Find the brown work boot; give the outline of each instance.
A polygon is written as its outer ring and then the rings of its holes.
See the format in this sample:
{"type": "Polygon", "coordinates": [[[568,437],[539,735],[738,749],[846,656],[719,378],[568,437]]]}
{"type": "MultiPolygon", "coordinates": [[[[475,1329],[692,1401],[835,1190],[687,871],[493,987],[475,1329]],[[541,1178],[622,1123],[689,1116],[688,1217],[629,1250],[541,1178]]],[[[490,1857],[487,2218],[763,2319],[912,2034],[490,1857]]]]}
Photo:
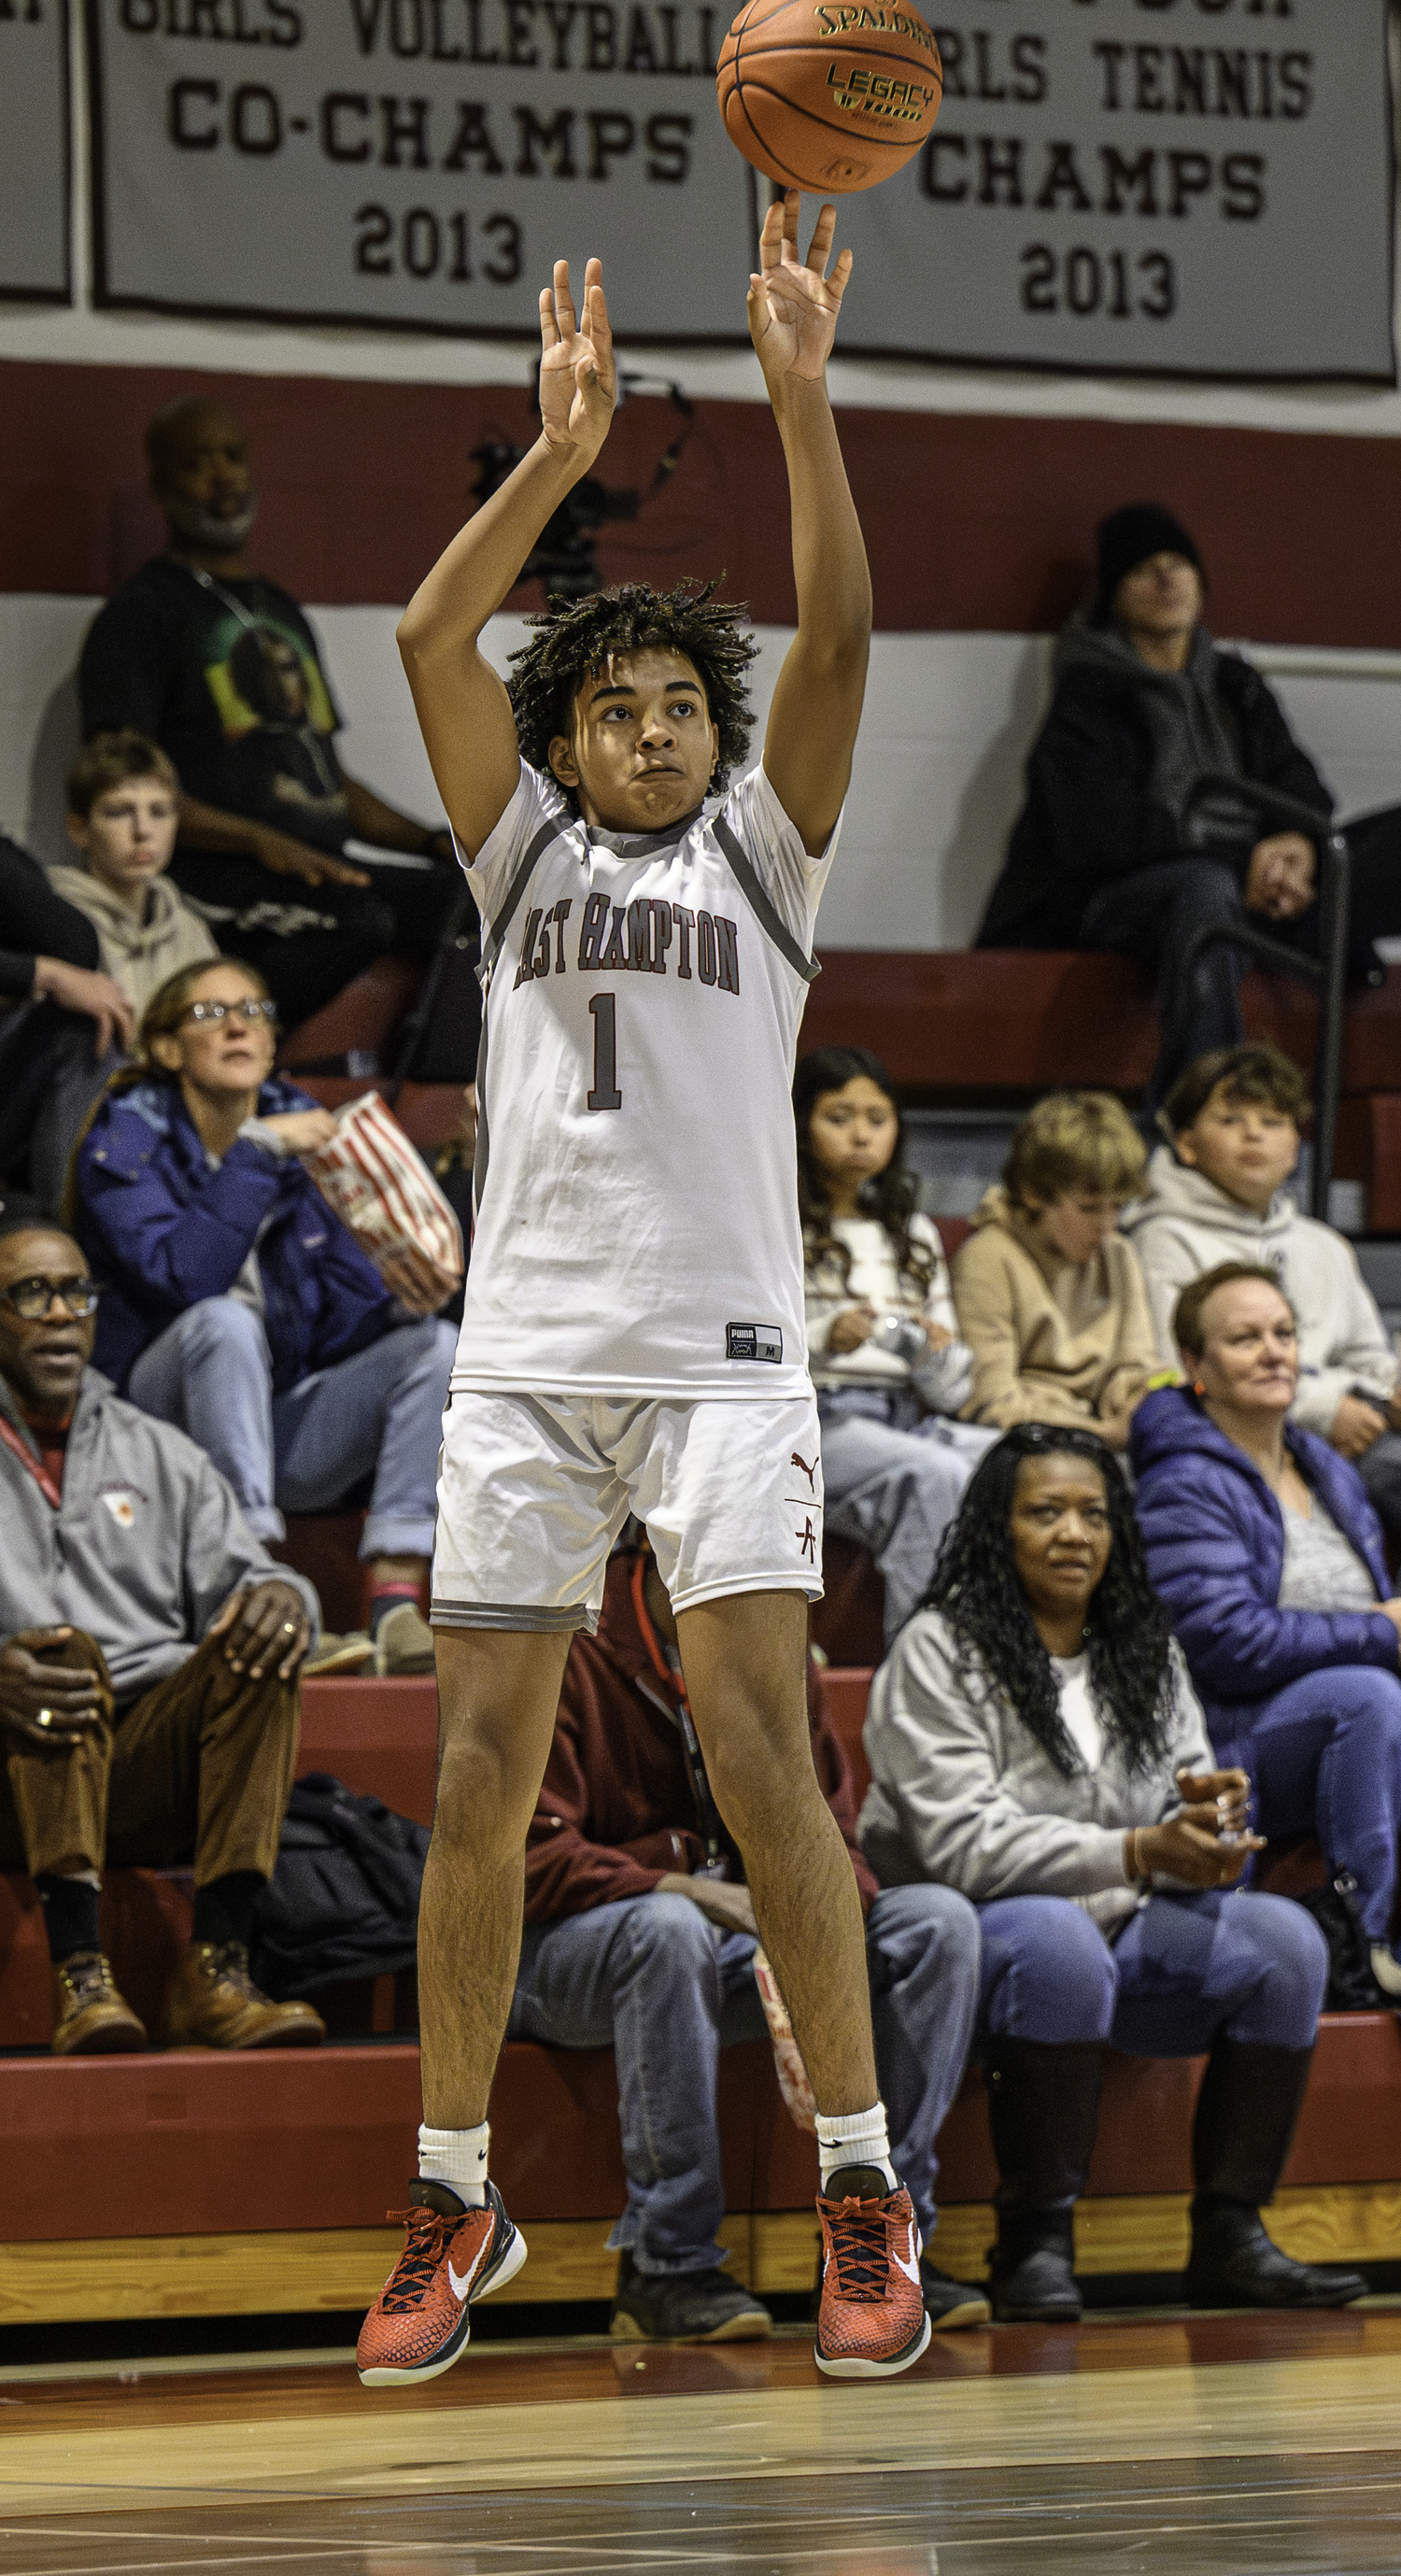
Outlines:
{"type": "Polygon", "coordinates": [[[116,1989],[108,1959],[99,1951],[73,1953],[54,1971],[54,2028],[50,2047],[56,2056],[129,2053],[145,2051],[150,2045],[144,2025],[116,1989]]]}
{"type": "Polygon", "coordinates": [[[242,2050],[275,2046],[313,2046],[325,2039],[325,2024],[310,2005],[302,2001],[274,2002],[256,1987],[249,1972],[247,1951],[243,1943],[192,1942],[183,1955],[167,2000],[165,2039],[168,2047],[242,2050]]]}

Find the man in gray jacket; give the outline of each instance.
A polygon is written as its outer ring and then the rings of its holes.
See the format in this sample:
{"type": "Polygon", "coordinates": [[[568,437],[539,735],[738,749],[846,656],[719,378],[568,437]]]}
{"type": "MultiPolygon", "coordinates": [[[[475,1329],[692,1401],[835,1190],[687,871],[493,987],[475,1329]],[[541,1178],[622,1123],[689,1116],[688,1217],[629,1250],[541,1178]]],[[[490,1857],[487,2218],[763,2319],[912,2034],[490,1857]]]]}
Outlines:
{"type": "Polygon", "coordinates": [[[235,2048],[319,2042],[325,2027],[307,2004],[272,2004],[249,1980],[246,1945],[256,1896],[274,1867],[296,1752],[300,1667],[320,1624],[313,1588],[275,1565],[244,1525],[231,1489],[190,1439],[123,1402],[89,1365],[98,1294],[78,1245],[54,1228],[21,1223],[0,1232],[0,1497],[7,1543],[0,1559],[0,1869],[28,1871],[39,1891],[55,1974],[55,2053],[106,2053],[145,2048],[147,2032],[116,1989],[98,1932],[101,1867],[194,1865],[194,1936],[178,1967],[167,2004],[166,2040],[176,2046],[235,2048]]]}

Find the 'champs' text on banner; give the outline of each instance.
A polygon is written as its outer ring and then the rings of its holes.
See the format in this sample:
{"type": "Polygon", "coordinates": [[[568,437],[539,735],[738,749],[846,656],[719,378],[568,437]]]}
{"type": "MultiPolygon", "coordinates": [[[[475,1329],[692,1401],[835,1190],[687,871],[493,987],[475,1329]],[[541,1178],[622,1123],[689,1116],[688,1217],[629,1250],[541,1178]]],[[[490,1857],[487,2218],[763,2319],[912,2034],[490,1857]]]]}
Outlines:
{"type": "MultiPolygon", "coordinates": [[[[753,255],[755,184],[721,132],[712,80],[731,0],[186,0],[88,0],[95,163],[96,292],[103,303],[481,333],[530,334],[553,258],[603,257],[615,327],[625,338],[742,342],[744,290],[753,255]]],[[[945,104],[931,139],[897,179],[838,205],[838,239],[857,253],[840,339],[847,351],[1082,370],[1392,381],[1392,172],[1386,0],[978,0],[928,11],[944,58],[945,104]]],[[[814,0],[823,18],[878,25],[883,0],[814,0]]]]}

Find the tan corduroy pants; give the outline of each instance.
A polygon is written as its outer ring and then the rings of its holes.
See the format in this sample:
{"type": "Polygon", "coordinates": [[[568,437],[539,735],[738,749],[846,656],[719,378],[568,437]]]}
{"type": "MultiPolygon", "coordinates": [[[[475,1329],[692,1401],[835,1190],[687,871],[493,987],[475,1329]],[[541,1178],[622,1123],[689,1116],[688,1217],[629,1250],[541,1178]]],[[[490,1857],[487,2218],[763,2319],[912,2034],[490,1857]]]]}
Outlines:
{"type": "Polygon", "coordinates": [[[0,1788],[0,1869],[42,1872],[193,1865],[197,1886],[238,1871],[271,1877],[294,1770],[300,1707],[299,1683],[266,1671],[259,1681],[233,1671],[225,1657],[223,1636],[208,1640],[174,1673],[116,1713],[105,1659],[93,1638],[79,1632],[42,1654],[45,1661],[82,1664],[97,1673],[103,1686],[102,1724],[87,1729],[80,1745],[43,1747],[6,1733],[0,1788]]]}

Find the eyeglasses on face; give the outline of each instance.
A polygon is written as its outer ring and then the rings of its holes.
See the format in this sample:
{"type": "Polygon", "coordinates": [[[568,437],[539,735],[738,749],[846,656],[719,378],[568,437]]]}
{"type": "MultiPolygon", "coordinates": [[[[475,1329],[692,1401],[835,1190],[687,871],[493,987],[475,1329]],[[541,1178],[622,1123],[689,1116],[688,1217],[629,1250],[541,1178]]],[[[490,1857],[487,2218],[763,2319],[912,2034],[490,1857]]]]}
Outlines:
{"type": "Polygon", "coordinates": [[[55,1280],[40,1276],[21,1279],[0,1292],[0,1300],[24,1321],[46,1320],[55,1299],[75,1318],[85,1318],[96,1310],[101,1292],[99,1283],[87,1276],[55,1280]]]}
{"type": "Polygon", "coordinates": [[[270,999],[250,997],[233,1003],[218,1000],[196,1001],[183,1016],[184,1020],[201,1026],[220,1025],[228,1016],[240,1017],[249,1028],[274,1022],[276,1018],[276,1003],[270,999]]]}

